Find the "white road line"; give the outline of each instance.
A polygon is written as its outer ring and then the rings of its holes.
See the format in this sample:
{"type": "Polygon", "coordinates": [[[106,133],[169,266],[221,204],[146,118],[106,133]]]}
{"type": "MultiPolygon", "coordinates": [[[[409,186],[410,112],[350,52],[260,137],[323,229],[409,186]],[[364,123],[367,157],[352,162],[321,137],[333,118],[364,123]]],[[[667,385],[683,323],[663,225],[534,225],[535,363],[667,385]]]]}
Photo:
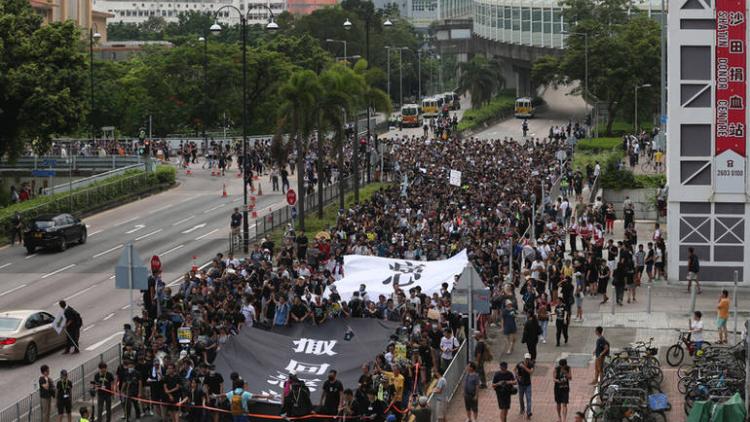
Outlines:
{"type": "Polygon", "coordinates": [[[215,229],[207,233],[196,238],[194,239],[196,240],[200,240],[218,231],[220,229],[215,229]]]}
{"type": "Polygon", "coordinates": [[[136,216],[136,217],[131,218],[127,220],[120,222],[114,225],[113,227],[117,227],[128,223],[134,221],[141,217],[136,216]]]}
{"type": "Polygon", "coordinates": [[[136,224],[133,229],[130,230],[125,232],[127,234],[131,234],[140,230],[141,230],[146,227],[145,225],[141,224],[136,224]]]}
{"type": "Polygon", "coordinates": [[[183,234],[188,234],[194,231],[204,227],[208,224],[206,223],[201,223],[191,228],[181,232],[183,234]]]}
{"type": "Polygon", "coordinates": [[[157,230],[152,232],[135,238],[135,241],[141,240],[152,235],[160,232],[164,230],[163,229],[159,229],[157,230]]]}
{"type": "Polygon", "coordinates": [[[82,329],[83,332],[85,332],[95,327],[95,324],[92,324],[82,329]]]}
{"type": "Polygon", "coordinates": [[[103,321],[106,321],[112,318],[115,314],[114,312],[109,314],[103,318],[103,321]]]}
{"type": "Polygon", "coordinates": [[[104,230],[98,230],[91,233],[88,233],[87,236],[90,237],[97,234],[101,233],[104,230]]]}
{"type": "Polygon", "coordinates": [[[124,305],[126,306],[119,308],[122,310],[126,310],[130,307],[129,303],[128,305],[124,305]]]}
{"type": "Polygon", "coordinates": [[[118,249],[123,247],[123,244],[120,244],[116,246],[105,251],[96,254],[91,258],[97,258],[104,255],[114,251],[118,249]]]}
{"type": "Polygon", "coordinates": [[[208,213],[217,209],[225,206],[227,204],[223,203],[219,205],[208,209],[204,210],[203,213],[208,213]]]}
{"type": "Polygon", "coordinates": [[[170,204],[153,210],[149,212],[149,214],[153,214],[164,210],[174,206],[174,204],[170,204]]]}
{"type": "Polygon", "coordinates": [[[87,351],[92,351],[102,346],[108,342],[119,337],[120,336],[125,332],[121,331],[120,331],[100,341],[93,344],[85,349],[87,351]]]}
{"type": "Polygon", "coordinates": [[[158,255],[162,257],[181,248],[185,246],[182,244],[180,245],[175,247],[164,252],[157,254],[158,255]]]}
{"type": "Polygon", "coordinates": [[[47,274],[44,275],[40,278],[44,279],[61,272],[66,270],[75,266],[77,264],[71,264],[69,265],[64,267],[47,274]]]}
{"type": "Polygon", "coordinates": [[[172,224],[174,226],[176,226],[183,223],[188,221],[196,217],[194,216],[196,215],[191,215],[191,216],[178,221],[172,224]]]}
{"type": "Polygon", "coordinates": [[[11,293],[27,286],[26,284],[22,284],[18,286],[17,286],[14,288],[1,293],[0,292],[0,297],[7,295],[11,293]]]}
{"type": "Polygon", "coordinates": [[[25,257],[24,259],[29,259],[34,257],[38,255],[35,253],[36,254],[32,254],[25,257]]]}
{"type": "Polygon", "coordinates": [[[72,295],[65,298],[63,299],[66,301],[67,301],[76,297],[98,286],[98,284],[94,284],[94,285],[88,287],[72,295]]]}
{"type": "Polygon", "coordinates": [[[237,198],[230,201],[232,202],[238,202],[244,199],[245,198],[239,197],[241,198],[237,198]]]}
{"type": "Polygon", "coordinates": [[[7,264],[2,264],[4,265],[0,266],[0,269],[6,268],[7,267],[13,264],[11,263],[5,263],[7,264]]]}
{"type": "Polygon", "coordinates": [[[109,280],[115,279],[116,277],[116,275],[113,275],[109,277],[109,280]]]}

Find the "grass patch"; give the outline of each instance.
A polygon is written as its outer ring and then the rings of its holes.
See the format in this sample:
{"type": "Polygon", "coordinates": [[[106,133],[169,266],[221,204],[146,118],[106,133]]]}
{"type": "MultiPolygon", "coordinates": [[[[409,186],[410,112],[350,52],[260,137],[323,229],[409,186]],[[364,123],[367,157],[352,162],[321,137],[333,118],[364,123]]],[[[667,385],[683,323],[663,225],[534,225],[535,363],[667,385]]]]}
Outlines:
{"type": "MultiPolygon", "coordinates": [[[[631,134],[634,132],[633,122],[618,119],[613,122],[611,136],[621,136],[631,134]]],[[[650,132],[654,126],[652,122],[648,121],[649,122],[642,122],[639,124],[639,128],[650,132]]],[[[597,126],[598,132],[600,134],[607,134],[606,131],[607,127],[606,122],[597,126]]]]}
{"type": "Polygon", "coordinates": [[[617,137],[599,137],[601,138],[582,139],[577,141],[576,146],[576,152],[583,152],[588,151],[595,152],[608,151],[613,149],[622,147],[622,139],[617,137]]]}
{"type": "MultiPolygon", "coordinates": [[[[338,200],[336,197],[335,202],[324,207],[323,218],[318,218],[317,212],[317,208],[310,210],[306,210],[305,227],[306,234],[311,238],[320,231],[327,230],[331,227],[336,225],[339,208],[338,207],[338,200]]],[[[375,192],[390,185],[390,183],[371,183],[360,188],[360,203],[369,200],[375,192]]],[[[282,226],[272,231],[269,237],[276,245],[282,245],[282,241],[286,228],[282,226]]],[[[354,193],[351,192],[345,195],[345,209],[348,209],[354,202],[354,193]]],[[[295,220],[295,228],[297,222],[295,220]]]]}

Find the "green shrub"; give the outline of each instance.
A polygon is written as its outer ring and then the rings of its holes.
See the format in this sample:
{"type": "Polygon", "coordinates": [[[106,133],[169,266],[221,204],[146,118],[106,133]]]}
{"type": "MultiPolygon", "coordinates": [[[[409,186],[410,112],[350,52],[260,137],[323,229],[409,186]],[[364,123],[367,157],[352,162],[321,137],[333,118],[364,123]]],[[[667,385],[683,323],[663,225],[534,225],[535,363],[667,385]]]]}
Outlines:
{"type": "Polygon", "coordinates": [[[466,130],[473,129],[486,122],[501,116],[510,114],[514,111],[515,101],[514,96],[505,95],[501,95],[492,100],[487,104],[477,109],[469,109],[465,111],[461,120],[458,125],[458,131],[461,132],[466,130]]]}
{"type": "MultiPolygon", "coordinates": [[[[627,121],[618,119],[613,122],[611,136],[621,136],[633,134],[634,130],[632,121],[627,121]]],[[[642,121],[639,128],[650,132],[653,128],[653,122],[648,122],[642,121]]],[[[606,134],[606,121],[597,127],[599,134],[606,134]]]]}
{"type": "Polygon", "coordinates": [[[610,150],[622,147],[622,138],[612,137],[610,138],[595,138],[578,140],[576,144],[576,152],[578,153],[590,151],[594,152],[598,152],[610,150]]]}
{"type": "Polygon", "coordinates": [[[176,177],[176,169],[171,166],[158,166],[154,174],[160,184],[168,184],[170,185],[175,183],[176,177]]]}

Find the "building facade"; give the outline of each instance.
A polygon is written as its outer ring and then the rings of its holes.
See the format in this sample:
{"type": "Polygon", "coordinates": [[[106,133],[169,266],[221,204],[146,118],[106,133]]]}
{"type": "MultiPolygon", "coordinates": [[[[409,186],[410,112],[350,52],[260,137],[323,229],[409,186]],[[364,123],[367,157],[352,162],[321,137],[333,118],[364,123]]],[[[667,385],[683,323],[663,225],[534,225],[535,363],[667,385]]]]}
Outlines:
{"type": "Polygon", "coordinates": [[[746,42],[748,38],[746,20],[746,0],[670,0],[668,20],[668,81],[667,178],[669,187],[668,210],[668,272],[671,278],[687,279],[688,248],[693,248],[700,261],[699,280],[715,282],[732,282],[736,274],[740,282],[750,269],[750,249],[745,246],[745,239],[750,237],[750,227],[747,223],[750,213],[746,155],[746,108],[747,88],[745,80],[747,68],[746,42]]]}
{"type": "Polygon", "coordinates": [[[44,23],[57,22],[61,22],[69,20],[75,21],[78,26],[84,31],[88,31],[93,27],[94,31],[100,33],[101,37],[100,41],[106,42],[107,38],[107,19],[112,16],[108,13],[94,10],[93,5],[93,0],[29,0],[29,3],[36,12],[43,17],[44,23]]]}
{"type": "MultiPolygon", "coordinates": [[[[269,14],[265,6],[269,7],[276,16],[286,9],[286,0],[140,0],[136,1],[116,0],[93,0],[95,8],[115,15],[108,22],[142,23],[152,17],[159,17],[168,22],[177,22],[181,15],[191,12],[195,12],[215,14],[218,10],[227,5],[231,5],[237,8],[245,15],[249,11],[248,20],[249,24],[265,24],[268,20],[269,14]]],[[[240,16],[236,11],[226,8],[219,13],[218,20],[223,23],[233,25],[240,23],[240,16]]]]}

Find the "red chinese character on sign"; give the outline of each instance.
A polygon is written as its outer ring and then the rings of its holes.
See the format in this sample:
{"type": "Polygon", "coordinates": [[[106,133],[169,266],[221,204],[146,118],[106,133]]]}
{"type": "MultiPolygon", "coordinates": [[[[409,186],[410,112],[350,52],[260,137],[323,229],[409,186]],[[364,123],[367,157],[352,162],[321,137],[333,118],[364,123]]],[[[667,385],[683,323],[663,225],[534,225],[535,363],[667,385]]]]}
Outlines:
{"type": "Polygon", "coordinates": [[[730,12],[729,15],[729,25],[732,26],[736,26],[741,24],[745,21],[743,12],[738,12],[734,11],[736,12],[730,12]]]}
{"type": "Polygon", "coordinates": [[[729,100],[729,107],[730,109],[739,110],[743,110],[744,108],[744,104],[743,97],[736,95],[732,95],[729,100]]]}
{"type": "Polygon", "coordinates": [[[730,54],[731,53],[733,53],[740,54],[744,52],[744,42],[741,40],[730,40],[729,47],[730,54]]]}
{"type": "Polygon", "coordinates": [[[743,82],[745,79],[744,73],[744,69],[741,67],[731,67],[729,71],[729,80],[732,82],[743,82]]]}

